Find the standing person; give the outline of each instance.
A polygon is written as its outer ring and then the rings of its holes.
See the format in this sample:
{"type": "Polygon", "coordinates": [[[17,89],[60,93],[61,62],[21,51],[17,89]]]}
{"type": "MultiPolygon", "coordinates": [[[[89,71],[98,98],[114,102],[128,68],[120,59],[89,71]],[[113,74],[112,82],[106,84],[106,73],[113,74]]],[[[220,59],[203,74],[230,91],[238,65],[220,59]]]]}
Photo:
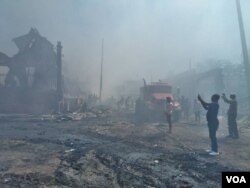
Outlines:
{"type": "Polygon", "coordinates": [[[172,102],[172,101],[171,97],[166,97],[166,118],[169,125],[169,133],[173,132],[172,131],[172,113],[174,106],[172,102]]]}
{"type": "Polygon", "coordinates": [[[198,121],[199,124],[200,122],[200,116],[201,106],[197,99],[195,99],[194,102],[194,107],[193,107],[195,118],[196,123],[198,121]]]}
{"type": "Polygon", "coordinates": [[[181,105],[181,118],[184,119],[186,106],[185,103],[185,98],[186,97],[182,96],[180,101],[181,105]]]}
{"type": "Polygon", "coordinates": [[[190,102],[188,98],[186,98],[186,103],[185,116],[188,121],[189,119],[189,114],[190,106],[190,102]]]}
{"type": "Polygon", "coordinates": [[[237,104],[236,95],[232,94],[231,93],[230,98],[229,100],[223,92],[222,96],[223,100],[227,103],[229,104],[229,108],[227,112],[228,120],[228,128],[229,134],[230,135],[226,136],[232,138],[237,139],[239,138],[237,124],[236,120],[237,116],[237,104]]]}
{"type": "Polygon", "coordinates": [[[216,94],[213,94],[211,98],[211,103],[207,103],[202,99],[200,95],[198,95],[198,99],[205,110],[207,110],[206,118],[207,118],[209,132],[209,136],[211,141],[211,150],[205,150],[211,155],[216,156],[214,155],[219,155],[218,150],[217,140],[216,136],[216,132],[219,126],[218,116],[219,106],[218,102],[220,98],[220,95],[216,94]]]}

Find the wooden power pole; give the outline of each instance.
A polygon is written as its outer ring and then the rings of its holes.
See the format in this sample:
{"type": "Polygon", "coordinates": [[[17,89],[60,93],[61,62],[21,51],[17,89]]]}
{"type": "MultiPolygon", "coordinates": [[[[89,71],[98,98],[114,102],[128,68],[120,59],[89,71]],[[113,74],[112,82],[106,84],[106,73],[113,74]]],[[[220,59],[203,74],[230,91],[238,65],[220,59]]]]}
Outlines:
{"type": "Polygon", "coordinates": [[[104,44],[104,40],[102,40],[101,56],[101,65],[100,80],[100,86],[99,95],[100,105],[102,102],[102,94],[103,80],[103,58],[104,44]]]}

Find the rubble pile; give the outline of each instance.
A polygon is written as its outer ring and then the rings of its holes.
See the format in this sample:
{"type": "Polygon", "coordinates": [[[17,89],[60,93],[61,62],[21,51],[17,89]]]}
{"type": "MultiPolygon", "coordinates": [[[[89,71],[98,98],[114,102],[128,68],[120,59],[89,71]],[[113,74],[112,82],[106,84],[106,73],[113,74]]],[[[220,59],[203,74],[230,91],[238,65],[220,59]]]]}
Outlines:
{"type": "Polygon", "coordinates": [[[94,107],[92,108],[86,112],[79,112],[79,111],[71,113],[61,114],[53,115],[50,117],[58,122],[63,121],[78,121],[86,119],[99,118],[105,118],[110,117],[111,113],[112,115],[112,111],[111,109],[96,107],[94,107]]]}
{"type": "Polygon", "coordinates": [[[77,112],[62,114],[36,115],[1,115],[0,134],[1,139],[0,152],[0,187],[65,187],[102,187],[106,188],[113,187],[192,187],[220,187],[220,177],[221,171],[232,171],[249,170],[249,153],[248,146],[249,134],[244,134],[239,141],[242,147],[236,147],[236,142],[220,137],[222,148],[220,156],[214,158],[208,155],[204,150],[208,143],[207,134],[203,135],[205,127],[186,124],[175,124],[174,134],[166,134],[166,124],[160,124],[146,123],[142,125],[135,125],[125,116],[119,116],[120,113],[108,108],[94,107],[85,112],[77,112]],[[237,152],[231,153],[232,146],[237,152]]]}
{"type": "Polygon", "coordinates": [[[25,114],[0,114],[0,121],[5,122],[21,121],[36,122],[42,121],[47,122],[53,122],[72,121],[78,121],[87,119],[100,118],[106,118],[111,116],[113,112],[111,109],[95,107],[86,112],[78,112],[66,113],[60,114],[62,113],[52,114],[37,115],[25,114]]]}

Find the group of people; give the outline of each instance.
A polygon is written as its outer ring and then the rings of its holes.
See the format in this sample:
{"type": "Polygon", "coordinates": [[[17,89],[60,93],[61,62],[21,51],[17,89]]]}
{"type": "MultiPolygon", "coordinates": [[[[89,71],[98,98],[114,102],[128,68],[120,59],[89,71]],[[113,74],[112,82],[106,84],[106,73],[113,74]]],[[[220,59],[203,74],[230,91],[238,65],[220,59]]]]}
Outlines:
{"type": "MultiPolygon", "coordinates": [[[[219,103],[220,95],[216,94],[213,94],[211,98],[211,102],[209,103],[204,101],[200,95],[199,94],[197,98],[200,103],[205,110],[207,111],[206,116],[209,133],[209,137],[211,141],[211,149],[207,150],[206,151],[211,155],[219,155],[216,134],[217,131],[219,126],[218,114],[219,110],[219,103]]],[[[236,119],[237,117],[237,103],[236,96],[235,94],[231,94],[229,100],[223,92],[222,97],[223,101],[229,104],[229,108],[227,113],[228,119],[228,128],[229,134],[227,137],[235,139],[238,139],[239,137],[236,119]]],[[[171,115],[174,108],[172,101],[170,97],[166,97],[166,118],[169,125],[169,130],[170,134],[172,132],[172,128],[171,115]]],[[[199,115],[198,113],[196,118],[200,118],[200,113],[199,115]]]]}
{"type": "MultiPolygon", "coordinates": [[[[191,103],[190,101],[187,97],[183,96],[177,101],[180,101],[181,109],[181,117],[186,120],[189,120],[190,116],[191,115],[190,110],[192,107],[191,108],[191,103]]],[[[195,99],[194,102],[193,110],[195,117],[195,121],[200,122],[200,118],[201,106],[197,99],[195,99]]]]}
{"type": "Polygon", "coordinates": [[[125,98],[122,96],[118,102],[117,100],[117,109],[120,110],[124,109],[129,110],[134,108],[134,101],[132,97],[130,96],[129,96],[125,98]]]}

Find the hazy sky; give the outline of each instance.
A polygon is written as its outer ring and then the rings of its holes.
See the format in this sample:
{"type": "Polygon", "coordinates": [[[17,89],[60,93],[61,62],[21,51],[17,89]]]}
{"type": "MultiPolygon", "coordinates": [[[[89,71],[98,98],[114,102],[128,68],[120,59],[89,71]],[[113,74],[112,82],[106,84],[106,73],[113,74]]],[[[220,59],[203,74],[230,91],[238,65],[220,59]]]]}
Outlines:
{"type": "MultiPolygon", "coordinates": [[[[193,66],[210,58],[219,59],[228,59],[237,63],[241,63],[241,46],[235,4],[235,0],[0,0],[0,51],[12,56],[18,51],[11,39],[17,36],[27,33],[31,27],[37,28],[42,35],[55,44],[58,40],[62,41],[64,58],[66,64],[78,79],[89,80],[93,84],[93,88],[97,88],[100,68],[101,50],[101,41],[104,37],[104,85],[113,85],[122,80],[141,78],[149,78],[158,79],[166,77],[170,73],[188,70],[190,58],[193,66]]],[[[250,0],[241,0],[247,40],[250,48],[250,0]]]]}

